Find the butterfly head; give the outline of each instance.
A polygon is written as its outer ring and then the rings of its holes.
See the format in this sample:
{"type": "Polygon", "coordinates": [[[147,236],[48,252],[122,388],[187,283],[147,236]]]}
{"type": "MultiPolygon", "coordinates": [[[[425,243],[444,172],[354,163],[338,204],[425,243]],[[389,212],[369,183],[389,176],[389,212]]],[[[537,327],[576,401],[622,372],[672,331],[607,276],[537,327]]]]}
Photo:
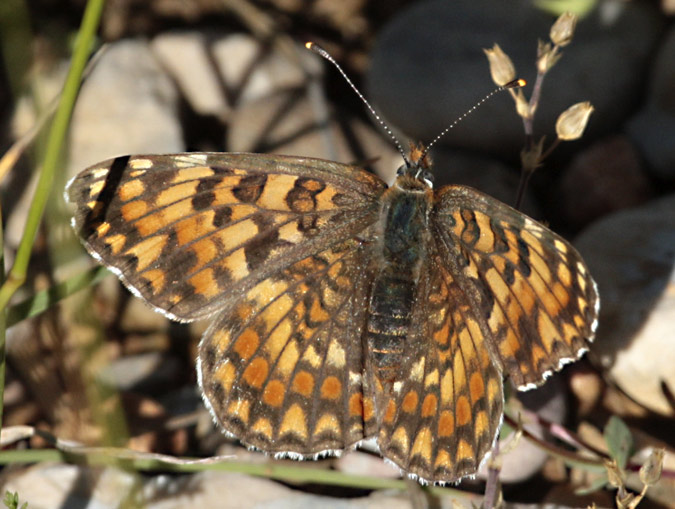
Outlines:
{"type": "Polygon", "coordinates": [[[417,144],[411,143],[408,157],[404,158],[405,163],[397,171],[397,177],[411,177],[425,187],[432,188],[434,178],[431,169],[432,163],[429,155],[422,143],[417,144]]]}

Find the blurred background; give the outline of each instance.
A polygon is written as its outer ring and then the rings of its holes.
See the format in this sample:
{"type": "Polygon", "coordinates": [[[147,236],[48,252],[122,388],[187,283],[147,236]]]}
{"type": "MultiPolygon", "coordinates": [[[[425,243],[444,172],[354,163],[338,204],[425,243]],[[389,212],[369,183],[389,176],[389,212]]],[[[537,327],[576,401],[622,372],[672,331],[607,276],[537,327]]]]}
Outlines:
{"type": "MultiPolygon", "coordinates": [[[[653,447],[665,447],[664,473],[639,506],[675,507],[675,186],[675,2],[632,0],[509,0],[109,0],[105,6],[96,43],[74,111],[62,162],[31,259],[28,280],[15,297],[15,304],[95,266],[69,228],[71,210],[61,200],[66,180],[94,163],[117,155],[205,151],[271,152],[359,163],[391,182],[402,157],[334,67],[303,47],[307,39],[321,44],[335,58],[401,140],[428,142],[495,88],[483,49],[499,44],[528,84],[524,91],[528,99],[537,80],[537,41],[549,42],[549,29],[559,14],[570,9],[579,16],[576,33],[557,64],[544,76],[534,123],[534,138],[550,148],[556,139],[555,124],[560,113],[576,102],[590,101],[595,109],[582,139],[557,145],[530,179],[522,209],[571,241],[585,258],[600,288],[601,312],[598,335],[587,356],[555,375],[537,391],[508,393],[507,414],[536,437],[507,438],[500,459],[503,497],[507,504],[614,507],[616,490],[608,486],[600,457],[607,452],[607,435],[620,430],[627,442],[622,489],[641,491],[638,469],[653,447]],[[566,459],[560,451],[589,460],[596,468],[566,459]]],[[[256,507],[445,507],[478,504],[485,489],[484,472],[452,489],[423,489],[415,483],[395,483],[401,475],[368,446],[337,458],[297,464],[249,451],[214,427],[196,388],[195,349],[207,323],[175,324],[154,313],[110,276],[59,302],[37,317],[9,320],[3,427],[35,426],[49,435],[2,440],[6,451],[33,451],[52,447],[50,436],[88,446],[113,446],[183,457],[232,456],[232,467],[192,473],[154,467],[139,473],[132,468],[96,467],[58,461],[32,464],[3,459],[2,490],[16,491],[29,507],[256,507]],[[338,481],[321,481],[321,472],[344,474],[338,481]]],[[[1,191],[6,268],[13,262],[45,150],[45,140],[86,4],[84,0],[0,0],[0,146],[3,154],[18,140],[30,140],[20,159],[2,174],[1,191]]],[[[457,183],[473,186],[513,205],[517,191],[526,133],[509,94],[501,92],[444,135],[434,149],[435,186],[457,183]]]]}

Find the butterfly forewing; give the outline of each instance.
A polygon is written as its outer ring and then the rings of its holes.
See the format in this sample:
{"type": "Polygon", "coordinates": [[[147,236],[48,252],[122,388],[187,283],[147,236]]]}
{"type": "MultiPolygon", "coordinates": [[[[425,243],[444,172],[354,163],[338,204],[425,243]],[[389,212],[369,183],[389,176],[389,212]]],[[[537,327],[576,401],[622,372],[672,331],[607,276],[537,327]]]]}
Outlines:
{"type": "Polygon", "coordinates": [[[497,366],[522,390],[541,383],[546,375],[562,366],[565,362],[576,359],[584,352],[595,331],[599,304],[596,286],[579,254],[568,242],[532,219],[491,197],[464,186],[449,186],[438,190],[437,209],[433,222],[446,263],[459,280],[466,298],[482,316],[481,324],[487,337],[491,338],[487,345],[497,366]]]}
{"type": "Polygon", "coordinates": [[[92,166],[73,179],[67,189],[67,199],[77,205],[74,226],[93,255],[114,270],[131,290],[171,318],[190,320],[210,315],[264,278],[328,245],[353,236],[374,220],[377,213],[377,198],[386,186],[369,173],[347,165],[304,158],[242,154],[199,153],[158,156],[121,157],[92,166]]]}

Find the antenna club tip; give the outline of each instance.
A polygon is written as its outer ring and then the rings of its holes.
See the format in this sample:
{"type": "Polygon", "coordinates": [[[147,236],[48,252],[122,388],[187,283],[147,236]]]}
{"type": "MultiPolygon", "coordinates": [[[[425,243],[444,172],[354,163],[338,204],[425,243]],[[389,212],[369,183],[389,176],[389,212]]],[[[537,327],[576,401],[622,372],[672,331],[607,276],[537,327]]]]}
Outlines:
{"type": "Polygon", "coordinates": [[[528,83],[523,79],[515,79],[505,84],[500,88],[504,89],[508,89],[519,88],[523,87],[528,83]]]}
{"type": "Polygon", "coordinates": [[[330,59],[329,56],[325,50],[319,45],[314,42],[310,41],[305,42],[305,47],[310,50],[324,57],[325,58],[330,59]]]}

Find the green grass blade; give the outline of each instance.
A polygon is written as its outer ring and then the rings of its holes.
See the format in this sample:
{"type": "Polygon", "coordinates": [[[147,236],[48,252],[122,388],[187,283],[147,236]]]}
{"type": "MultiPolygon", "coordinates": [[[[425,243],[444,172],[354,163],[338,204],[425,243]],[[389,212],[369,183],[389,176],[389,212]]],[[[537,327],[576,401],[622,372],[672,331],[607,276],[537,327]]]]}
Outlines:
{"type": "Polygon", "coordinates": [[[25,319],[33,317],[45,311],[63,299],[83,289],[96,284],[109,274],[108,270],[103,267],[94,267],[45,290],[39,292],[27,299],[10,307],[7,314],[7,327],[10,327],[25,319]]]}
{"type": "Polygon", "coordinates": [[[47,201],[57,169],[61,160],[67,131],[84,70],[94,42],[105,0],[88,0],[75,47],[69,72],[64,87],[60,102],[49,132],[45,154],[35,194],[31,205],[21,241],[17,252],[15,261],[7,279],[0,289],[0,309],[4,310],[13,294],[25,281],[30,256],[36,235],[47,201]]]}

